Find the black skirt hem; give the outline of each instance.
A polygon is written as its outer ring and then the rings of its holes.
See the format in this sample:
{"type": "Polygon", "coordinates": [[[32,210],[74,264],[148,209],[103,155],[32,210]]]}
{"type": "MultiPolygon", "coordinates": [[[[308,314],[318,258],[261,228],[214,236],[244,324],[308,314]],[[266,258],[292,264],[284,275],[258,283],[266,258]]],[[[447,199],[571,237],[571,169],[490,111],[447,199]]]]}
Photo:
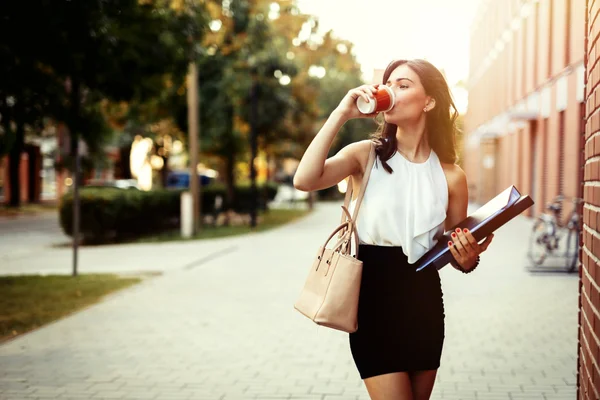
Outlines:
{"type": "Polygon", "coordinates": [[[378,376],[395,373],[400,373],[404,372],[409,373],[424,371],[436,370],[440,368],[440,363],[433,363],[435,364],[412,365],[411,367],[401,368],[403,367],[398,367],[391,369],[387,369],[360,371],[359,373],[362,380],[378,376]]]}

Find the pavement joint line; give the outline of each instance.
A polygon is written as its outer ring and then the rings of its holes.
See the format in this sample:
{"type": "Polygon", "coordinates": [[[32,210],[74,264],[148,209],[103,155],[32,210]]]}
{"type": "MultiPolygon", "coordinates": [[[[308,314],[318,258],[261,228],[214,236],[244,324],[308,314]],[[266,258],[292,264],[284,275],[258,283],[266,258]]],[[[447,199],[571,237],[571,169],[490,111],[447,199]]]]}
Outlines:
{"type": "Polygon", "coordinates": [[[189,270],[201,266],[206,263],[214,260],[218,258],[231,253],[238,250],[238,246],[231,246],[218,251],[217,251],[199,259],[191,262],[181,268],[187,270],[189,270]]]}

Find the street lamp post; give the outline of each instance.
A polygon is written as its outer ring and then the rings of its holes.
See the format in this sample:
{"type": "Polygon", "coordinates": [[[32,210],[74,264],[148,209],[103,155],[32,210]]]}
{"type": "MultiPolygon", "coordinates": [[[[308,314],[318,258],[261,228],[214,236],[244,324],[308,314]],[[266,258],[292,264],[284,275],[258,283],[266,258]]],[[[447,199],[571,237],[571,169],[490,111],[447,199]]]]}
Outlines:
{"type": "Polygon", "coordinates": [[[196,62],[192,62],[189,69],[187,94],[188,114],[189,156],[190,170],[190,189],[192,197],[192,213],[193,217],[192,230],[192,235],[200,231],[202,223],[200,223],[201,213],[201,189],[199,183],[197,168],[198,164],[199,142],[199,117],[198,70],[196,62]]]}

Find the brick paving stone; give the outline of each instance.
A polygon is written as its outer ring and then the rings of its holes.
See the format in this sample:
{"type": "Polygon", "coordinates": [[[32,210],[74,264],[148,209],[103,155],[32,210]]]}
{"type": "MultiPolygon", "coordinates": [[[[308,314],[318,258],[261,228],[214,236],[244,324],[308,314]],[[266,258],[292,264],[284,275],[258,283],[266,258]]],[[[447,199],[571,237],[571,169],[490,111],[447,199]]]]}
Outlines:
{"type": "Polygon", "coordinates": [[[127,393],[123,392],[122,392],[100,391],[91,397],[91,399],[125,399],[126,394],[127,393]]]}
{"type": "MultiPolygon", "coordinates": [[[[281,398],[314,400],[333,399],[369,399],[350,355],[347,334],[317,326],[292,308],[304,282],[314,251],[339,220],[340,204],[320,204],[311,216],[282,228],[247,236],[196,242],[99,247],[86,252],[81,264],[93,264],[93,270],[125,271],[162,269],[163,275],[107,297],[102,303],[0,345],[0,394],[10,400],[40,395],[65,399],[117,398],[122,392],[125,399],[230,399],[281,398]],[[189,264],[213,254],[218,254],[205,263],[189,264]]],[[[488,251],[481,256],[481,265],[474,274],[463,275],[448,267],[441,270],[446,318],[445,345],[432,399],[458,399],[470,395],[474,399],[573,398],[576,388],[578,274],[538,273],[527,270],[526,249],[531,220],[519,217],[498,231],[488,251]]]]}
{"type": "Polygon", "coordinates": [[[544,394],[546,398],[551,399],[555,399],[559,398],[566,399],[576,399],[577,397],[577,389],[578,388],[574,387],[571,390],[567,391],[560,391],[553,393],[546,393],[544,394]]]}
{"type": "Polygon", "coordinates": [[[502,393],[482,392],[476,392],[477,394],[477,399],[486,400],[510,400],[510,396],[509,393],[502,393]]]}

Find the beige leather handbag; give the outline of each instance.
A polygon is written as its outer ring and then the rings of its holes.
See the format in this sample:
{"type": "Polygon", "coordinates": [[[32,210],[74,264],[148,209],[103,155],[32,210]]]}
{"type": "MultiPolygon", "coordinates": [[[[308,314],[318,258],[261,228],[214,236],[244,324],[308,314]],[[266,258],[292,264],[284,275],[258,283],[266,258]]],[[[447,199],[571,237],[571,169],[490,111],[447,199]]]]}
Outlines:
{"type": "Polygon", "coordinates": [[[350,333],[358,330],[357,314],[363,262],[358,259],[358,235],[356,229],[356,222],[359,210],[375,158],[375,148],[372,144],[369,157],[357,199],[353,215],[351,216],[348,209],[352,196],[353,186],[352,177],[350,177],[343,207],[342,222],[330,235],[323,245],[318,250],[303,289],[295,304],[294,308],[317,324],[350,333]],[[327,248],[328,243],[337,235],[339,240],[332,248],[327,248]],[[354,242],[355,256],[351,255],[352,240],[354,242]]]}

